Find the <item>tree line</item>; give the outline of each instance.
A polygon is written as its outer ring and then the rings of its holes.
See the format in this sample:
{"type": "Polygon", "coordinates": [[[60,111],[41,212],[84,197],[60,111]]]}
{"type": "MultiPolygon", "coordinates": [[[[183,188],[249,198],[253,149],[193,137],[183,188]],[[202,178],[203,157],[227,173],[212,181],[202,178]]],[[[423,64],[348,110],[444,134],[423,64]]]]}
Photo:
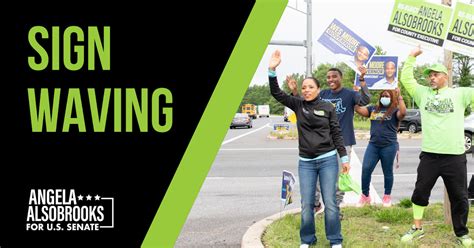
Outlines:
{"type": "MultiPolygon", "coordinates": [[[[262,85],[256,85],[250,86],[245,94],[237,112],[240,112],[240,108],[243,104],[250,103],[257,105],[269,105],[271,114],[282,115],[284,110],[284,106],[278,102],[271,96],[268,82],[262,85]]],[[[460,87],[473,87],[474,81],[473,69],[474,65],[474,61],[468,56],[454,53],[453,58],[453,84],[460,87]]],[[[343,63],[334,64],[326,63],[317,65],[311,75],[321,83],[321,90],[330,88],[326,82],[326,74],[329,68],[337,68],[341,70],[343,74],[342,82],[343,87],[350,88],[354,87],[355,71],[343,63]]],[[[425,64],[414,67],[414,74],[415,78],[420,84],[428,86],[428,82],[422,72],[430,65],[425,64]]],[[[407,108],[418,108],[409,95],[403,85],[399,83],[400,90],[405,102],[407,108]]],[[[382,90],[370,90],[371,96],[371,104],[375,105],[382,90]]],[[[300,92],[302,82],[306,76],[302,74],[296,73],[291,76],[296,79],[298,86],[298,91],[300,92]]],[[[279,84],[283,91],[290,93],[286,80],[279,84]]],[[[381,47],[376,46],[377,50],[376,55],[385,55],[386,53],[381,47]]],[[[398,73],[398,81],[400,82],[400,71],[398,73]]],[[[403,68],[403,63],[399,68],[403,68]]],[[[362,118],[357,115],[357,118],[362,118]]]]}

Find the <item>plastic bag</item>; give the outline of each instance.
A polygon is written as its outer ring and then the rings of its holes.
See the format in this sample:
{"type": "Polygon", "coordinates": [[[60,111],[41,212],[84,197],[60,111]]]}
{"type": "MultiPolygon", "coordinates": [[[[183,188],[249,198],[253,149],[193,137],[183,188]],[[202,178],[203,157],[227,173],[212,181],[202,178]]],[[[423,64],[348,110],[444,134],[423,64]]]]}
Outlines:
{"type": "Polygon", "coordinates": [[[339,190],[346,192],[352,191],[358,194],[361,194],[361,188],[359,184],[355,182],[349,174],[340,173],[339,178],[338,187],[339,185],[339,190]]]}

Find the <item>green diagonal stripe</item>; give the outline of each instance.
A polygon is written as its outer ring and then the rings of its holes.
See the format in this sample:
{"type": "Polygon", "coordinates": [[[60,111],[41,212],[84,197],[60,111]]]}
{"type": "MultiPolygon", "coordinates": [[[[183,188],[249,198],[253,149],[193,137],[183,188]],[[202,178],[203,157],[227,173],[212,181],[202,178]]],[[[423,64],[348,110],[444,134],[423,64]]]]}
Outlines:
{"type": "Polygon", "coordinates": [[[232,53],[200,121],[170,185],[149,229],[141,247],[146,248],[152,248],[173,247],[196,197],[207,175],[229,126],[230,121],[242,98],[252,78],[283,12],[289,0],[257,0],[232,53]]]}

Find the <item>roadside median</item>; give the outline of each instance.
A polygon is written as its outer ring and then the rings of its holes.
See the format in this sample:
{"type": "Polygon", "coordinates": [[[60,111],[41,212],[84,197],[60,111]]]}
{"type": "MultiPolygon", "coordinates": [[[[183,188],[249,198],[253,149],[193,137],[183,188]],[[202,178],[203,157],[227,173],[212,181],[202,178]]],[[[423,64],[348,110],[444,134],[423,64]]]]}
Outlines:
{"type": "MultiPolygon", "coordinates": [[[[456,239],[450,224],[445,224],[443,218],[444,215],[442,203],[430,204],[425,211],[424,220],[425,237],[408,244],[401,243],[400,238],[410,227],[412,223],[412,214],[411,203],[409,199],[404,199],[398,204],[388,208],[382,207],[378,205],[367,206],[362,208],[350,207],[343,207],[341,211],[344,213],[344,218],[341,223],[342,227],[342,233],[344,238],[343,247],[405,247],[406,244],[409,247],[455,247],[456,243],[456,239]]],[[[252,225],[245,234],[242,240],[242,248],[289,247],[299,247],[300,208],[279,213],[266,218],[252,225]]],[[[324,214],[316,216],[315,220],[316,224],[316,233],[318,241],[317,245],[310,247],[329,247],[329,241],[325,238],[324,221],[324,214]]],[[[473,218],[468,219],[468,227],[471,234],[474,230],[473,218]]],[[[474,208],[470,207],[469,216],[474,216],[474,208]]]]}

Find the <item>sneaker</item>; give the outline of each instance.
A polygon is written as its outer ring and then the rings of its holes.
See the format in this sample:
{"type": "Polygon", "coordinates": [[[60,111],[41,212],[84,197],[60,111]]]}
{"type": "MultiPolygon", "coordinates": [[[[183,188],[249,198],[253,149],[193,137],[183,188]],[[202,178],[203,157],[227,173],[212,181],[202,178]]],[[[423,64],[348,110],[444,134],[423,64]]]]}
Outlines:
{"type": "Polygon", "coordinates": [[[342,248],[342,244],[335,244],[337,245],[332,245],[331,248],[342,248]]]}
{"type": "Polygon", "coordinates": [[[371,201],[371,200],[370,196],[366,196],[363,194],[362,193],[359,201],[356,205],[356,207],[362,207],[366,205],[370,205],[371,201]]]}
{"type": "Polygon", "coordinates": [[[309,245],[307,244],[302,244],[301,243],[300,248],[309,248],[309,245]]]}
{"type": "Polygon", "coordinates": [[[458,244],[462,246],[462,247],[466,247],[467,248],[467,247],[471,248],[472,246],[472,242],[473,244],[471,237],[468,235],[464,235],[460,237],[457,237],[458,244]]]}
{"type": "Polygon", "coordinates": [[[319,202],[319,204],[317,205],[315,205],[314,210],[314,214],[316,215],[320,214],[324,212],[325,208],[323,203],[319,202]]]}
{"type": "Polygon", "coordinates": [[[391,207],[392,205],[391,200],[391,196],[389,195],[384,195],[382,202],[383,207],[391,207]]]}
{"type": "Polygon", "coordinates": [[[412,242],[413,239],[418,239],[423,237],[424,236],[424,232],[423,228],[418,229],[413,225],[409,231],[403,236],[402,235],[401,242],[404,243],[408,243],[412,242]]]}

